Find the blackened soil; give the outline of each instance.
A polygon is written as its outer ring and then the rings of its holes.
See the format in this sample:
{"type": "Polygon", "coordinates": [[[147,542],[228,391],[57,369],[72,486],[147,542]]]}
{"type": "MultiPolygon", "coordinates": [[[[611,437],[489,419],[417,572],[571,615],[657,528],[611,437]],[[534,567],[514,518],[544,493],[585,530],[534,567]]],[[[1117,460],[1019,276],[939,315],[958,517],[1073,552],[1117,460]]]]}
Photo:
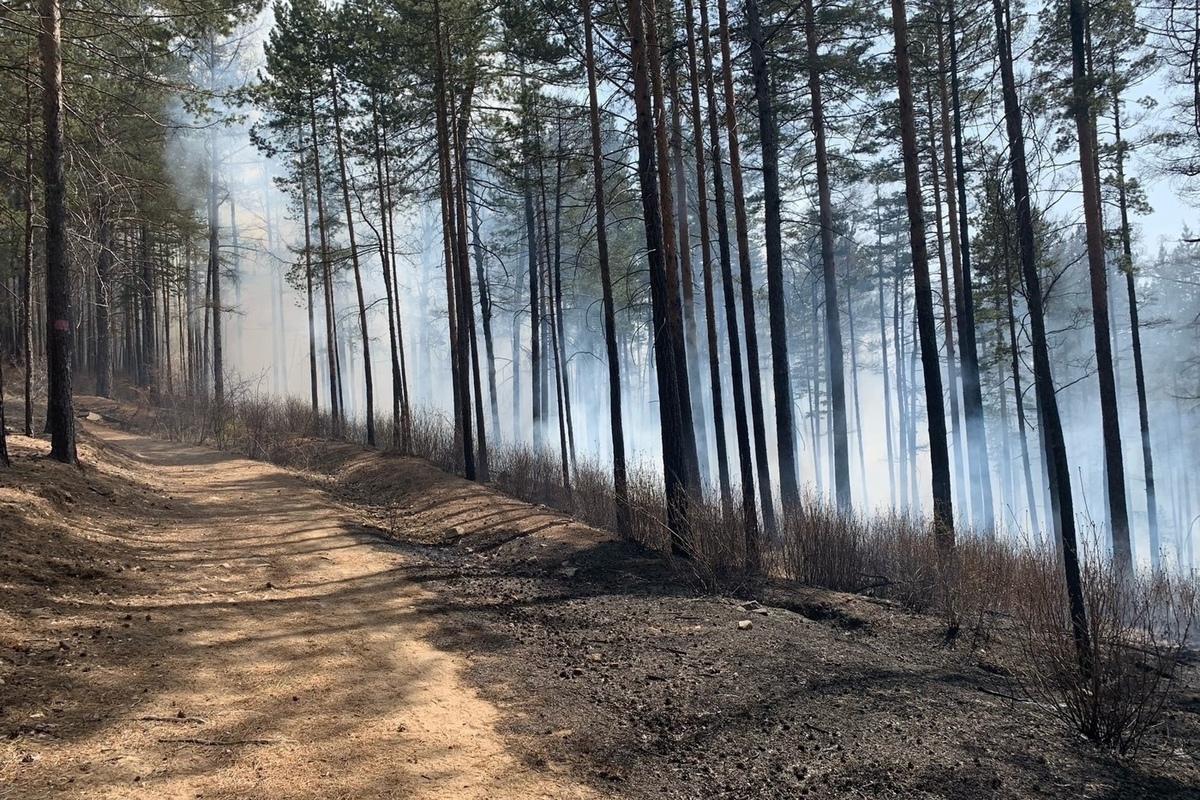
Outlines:
{"type": "Polygon", "coordinates": [[[751,592],[768,603],[699,594],[659,559],[619,542],[593,542],[581,548],[528,535],[489,549],[451,544],[410,548],[409,577],[435,592],[437,599],[424,610],[439,617],[437,645],[469,656],[473,680],[508,713],[510,730],[530,764],[570,766],[602,790],[626,797],[728,798],[1200,798],[1200,701],[1195,691],[1195,667],[1187,668],[1191,685],[1135,759],[1108,755],[1072,733],[1046,708],[1030,702],[1007,673],[1003,634],[947,645],[940,620],[908,613],[871,599],[779,587],[751,592]]]}

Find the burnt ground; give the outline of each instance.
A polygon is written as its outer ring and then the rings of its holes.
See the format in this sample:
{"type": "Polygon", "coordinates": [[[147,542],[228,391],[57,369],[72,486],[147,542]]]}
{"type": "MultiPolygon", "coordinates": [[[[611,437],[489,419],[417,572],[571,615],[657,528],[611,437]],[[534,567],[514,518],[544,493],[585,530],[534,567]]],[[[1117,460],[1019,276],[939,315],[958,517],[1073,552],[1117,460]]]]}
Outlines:
{"type": "MultiPolygon", "coordinates": [[[[306,444],[306,471],[289,479],[321,492],[353,522],[346,533],[389,567],[372,577],[372,592],[325,599],[343,614],[341,603],[384,603],[389,593],[404,594],[406,615],[397,621],[452,664],[469,691],[498,712],[485,728],[497,730],[521,774],[554,776],[550,785],[627,798],[1200,798],[1200,679],[1195,665],[1183,669],[1181,691],[1135,757],[1115,757],[1073,734],[1047,707],[1030,701],[1010,674],[1018,660],[1002,619],[987,639],[965,635],[950,645],[940,620],[872,599],[795,587],[744,587],[729,597],[705,593],[685,568],[542,507],[532,506],[441,472],[418,459],[386,457],[350,445],[306,444]]],[[[19,616],[32,632],[4,644],[33,650],[5,656],[7,673],[52,682],[72,652],[55,650],[54,632],[35,637],[34,620],[53,615],[47,625],[66,626],[71,604],[39,595],[76,596],[74,588],[118,596],[124,584],[141,581],[138,554],[120,553],[121,541],[84,539],[40,548],[57,560],[18,590],[19,616]]],[[[148,537],[170,520],[147,494],[118,485],[124,475],[109,469],[90,474],[63,499],[48,488],[28,511],[50,518],[61,505],[107,505],[106,490],[132,500],[129,523],[148,537]]],[[[5,753],[27,754],[37,742],[52,748],[55,732],[37,726],[60,711],[50,707],[42,718],[7,712],[5,753]]],[[[288,778],[283,747],[265,747],[255,753],[257,768],[288,778]]],[[[343,680],[348,698],[371,669],[387,668],[375,660],[343,680]]],[[[371,703],[353,704],[354,716],[369,718],[387,692],[381,684],[371,703]]],[[[277,602],[254,611],[253,625],[287,624],[269,617],[277,602]]],[[[92,702],[86,727],[102,731],[107,715],[92,702]]],[[[22,775],[23,765],[0,764],[0,776],[22,775]]],[[[241,793],[226,775],[227,796],[283,796],[241,793]]],[[[60,686],[50,693],[70,707],[70,691],[60,686]]],[[[369,768],[386,769],[388,757],[374,753],[369,768]]],[[[371,747],[396,747],[395,738],[381,735],[371,747]]],[[[149,653],[163,669],[173,669],[168,657],[149,653]]],[[[531,796],[511,787],[493,796],[531,796]]],[[[82,631],[93,623],[81,618],[69,625],[82,631]]],[[[20,584],[19,570],[8,570],[8,582],[20,584]]],[[[535,796],[567,796],[554,788],[535,796]]]]}
{"type": "Polygon", "coordinates": [[[470,678],[508,712],[507,729],[519,735],[528,762],[567,761],[599,786],[628,797],[1047,798],[1200,798],[1200,698],[1193,683],[1136,760],[1107,755],[1074,735],[1047,710],[1031,703],[1007,673],[1003,643],[947,646],[940,622],[862,599],[775,590],[766,605],[687,592],[665,566],[630,547],[613,541],[569,552],[528,540],[482,554],[454,546],[413,558],[405,576],[436,592],[427,609],[439,616],[437,646],[470,656],[470,678]]]}
{"type": "Polygon", "coordinates": [[[714,596],[689,576],[688,568],[544,509],[529,506],[410,460],[373,457],[318,465],[337,475],[328,485],[378,523],[408,556],[402,575],[432,593],[423,610],[436,618],[434,644],[467,657],[472,682],[505,711],[504,727],[530,766],[567,763],[597,789],[625,797],[916,798],[1200,798],[1200,677],[1195,663],[1183,669],[1181,690],[1136,757],[1117,757],[1074,734],[1046,706],[1031,701],[1013,676],[1021,661],[1005,631],[1013,622],[996,619],[985,637],[966,633],[948,644],[943,621],[870,598],[778,584],[735,589],[732,596],[714,596]]]}

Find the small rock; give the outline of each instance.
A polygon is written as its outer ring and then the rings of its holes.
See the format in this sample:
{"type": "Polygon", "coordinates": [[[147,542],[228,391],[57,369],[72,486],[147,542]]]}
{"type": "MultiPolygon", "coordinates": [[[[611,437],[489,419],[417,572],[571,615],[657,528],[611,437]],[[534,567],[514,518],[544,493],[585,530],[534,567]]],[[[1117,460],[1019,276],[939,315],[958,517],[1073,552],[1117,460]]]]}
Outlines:
{"type": "Polygon", "coordinates": [[[752,613],[758,614],[764,616],[769,615],[769,609],[760,607],[758,608],[752,609],[752,613]]]}
{"type": "Polygon", "coordinates": [[[750,620],[742,620],[737,623],[737,630],[749,630],[753,628],[753,622],[750,620]]]}

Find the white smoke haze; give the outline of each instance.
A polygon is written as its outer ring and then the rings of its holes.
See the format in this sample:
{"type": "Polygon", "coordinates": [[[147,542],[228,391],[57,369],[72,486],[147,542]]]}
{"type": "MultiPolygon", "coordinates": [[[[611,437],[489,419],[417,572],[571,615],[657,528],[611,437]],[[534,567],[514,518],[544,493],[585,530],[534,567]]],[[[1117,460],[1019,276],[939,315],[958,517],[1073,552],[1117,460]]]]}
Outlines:
{"type": "MultiPolygon", "coordinates": [[[[227,370],[238,390],[262,396],[310,397],[308,319],[305,292],[287,277],[301,262],[304,233],[296,203],[275,183],[283,164],[263,157],[249,139],[253,116],[221,130],[220,242],[223,268],[227,370]]],[[[885,400],[878,302],[870,268],[853,293],[855,338],[847,334],[847,291],[840,287],[846,359],[851,481],[855,510],[876,515],[896,506],[914,515],[931,510],[930,473],[921,369],[913,366],[912,287],[903,286],[899,325],[906,357],[897,365],[892,286],[884,291],[890,386],[885,400]],[[896,370],[915,380],[915,456],[905,488],[900,487],[896,370]],[[856,411],[849,367],[851,346],[858,362],[856,411]]],[[[1195,399],[1200,392],[1191,325],[1200,297],[1195,286],[1169,282],[1195,272],[1193,250],[1172,248],[1176,234],[1157,253],[1135,252],[1152,433],[1164,564],[1197,567],[1194,538],[1200,503],[1193,471],[1200,428],[1195,399]]],[[[1051,349],[1071,466],[1075,501],[1084,538],[1107,542],[1104,460],[1096,383],[1085,264],[1073,263],[1047,296],[1051,349]]],[[[393,209],[400,303],[412,403],[452,415],[449,338],[438,206],[408,199],[393,209]]],[[[532,442],[528,291],[524,246],[509,212],[484,204],[480,224],[492,300],[499,430],[488,419],[488,442],[532,442]]],[[[608,389],[593,235],[576,236],[562,254],[567,373],[578,458],[610,464],[608,389]]],[[[985,369],[983,376],[992,489],[1001,535],[1047,541],[1052,538],[1028,360],[1022,353],[1035,503],[1027,501],[1008,367],[985,369]],[[1000,393],[1007,394],[1001,421],[1000,393]]],[[[812,327],[820,312],[810,301],[813,278],[802,241],[792,241],[789,265],[792,375],[800,478],[811,496],[832,503],[832,469],[822,344],[814,352],[812,327]]],[[[627,452],[632,468],[659,472],[661,454],[646,278],[640,270],[618,289],[627,452]]],[[[1114,268],[1110,277],[1124,455],[1135,559],[1150,564],[1150,546],[1124,276],[1114,268]]],[[[392,391],[386,300],[375,230],[378,212],[360,199],[355,225],[361,250],[377,416],[390,415],[392,391]]],[[[340,269],[334,295],[347,415],[359,419],[366,415],[363,354],[352,277],[340,269]]],[[[764,283],[755,249],[760,364],[746,366],[751,379],[762,380],[773,485],[778,483],[764,283]]],[[[205,137],[201,131],[172,142],[179,190],[204,208],[205,137]]],[[[1149,237],[1192,217],[1160,183],[1151,188],[1164,210],[1142,223],[1149,237]]],[[[1082,258],[1071,205],[1044,198],[1064,232],[1057,256],[1072,262],[1082,258]]],[[[738,465],[727,350],[720,353],[730,470],[738,481],[738,465]]],[[[323,306],[318,293],[315,312],[320,407],[329,408],[323,306]]],[[[261,19],[241,63],[229,67],[243,77],[261,67],[261,45],[270,16],[261,19]]],[[[557,410],[552,386],[549,413],[538,436],[548,448],[558,448],[557,410]]],[[[705,420],[708,489],[716,493],[715,437],[710,418],[705,420]]],[[[960,525],[970,527],[969,488],[955,480],[955,503],[960,525]]],[[[702,297],[697,266],[696,297],[701,359],[707,359],[702,297]]],[[[707,361],[700,361],[704,401],[693,398],[698,419],[709,407],[707,361]]],[[[621,252],[641,252],[636,227],[625,227],[621,252]]],[[[721,346],[726,347],[719,275],[715,295],[721,346]]],[[[573,223],[582,229],[591,210],[576,196],[573,223]]],[[[372,180],[369,165],[354,162],[350,168],[366,185],[372,180]]],[[[805,201],[793,199],[789,214],[799,219],[810,213],[805,201]]],[[[873,245],[874,229],[857,232],[860,247],[873,245]]],[[[331,247],[348,247],[344,226],[335,233],[331,247]]]]}

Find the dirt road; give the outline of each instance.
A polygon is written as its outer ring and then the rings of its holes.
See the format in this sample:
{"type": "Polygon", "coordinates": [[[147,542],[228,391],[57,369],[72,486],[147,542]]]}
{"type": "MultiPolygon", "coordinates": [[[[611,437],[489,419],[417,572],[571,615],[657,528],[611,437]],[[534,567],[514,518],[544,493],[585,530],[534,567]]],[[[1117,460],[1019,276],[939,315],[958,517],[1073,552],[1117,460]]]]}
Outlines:
{"type": "MultiPolygon", "coordinates": [[[[69,584],[58,601],[73,611],[64,618],[56,608],[31,609],[26,616],[62,643],[49,649],[57,678],[24,687],[23,736],[0,745],[0,798],[75,797],[228,798],[582,798],[594,795],[552,767],[536,773],[513,758],[496,731],[498,712],[461,679],[465,661],[428,644],[429,621],[417,610],[424,595],[397,570],[405,557],[356,524],[352,514],[298,476],[265,464],[96,426],[88,426],[104,453],[105,471],[120,470],[143,490],[104,509],[80,512],[82,498],[65,495],[79,524],[98,545],[125,555],[120,577],[139,591],[118,595],[69,584]]],[[[89,485],[75,494],[103,493],[111,490],[89,485]]]]}

